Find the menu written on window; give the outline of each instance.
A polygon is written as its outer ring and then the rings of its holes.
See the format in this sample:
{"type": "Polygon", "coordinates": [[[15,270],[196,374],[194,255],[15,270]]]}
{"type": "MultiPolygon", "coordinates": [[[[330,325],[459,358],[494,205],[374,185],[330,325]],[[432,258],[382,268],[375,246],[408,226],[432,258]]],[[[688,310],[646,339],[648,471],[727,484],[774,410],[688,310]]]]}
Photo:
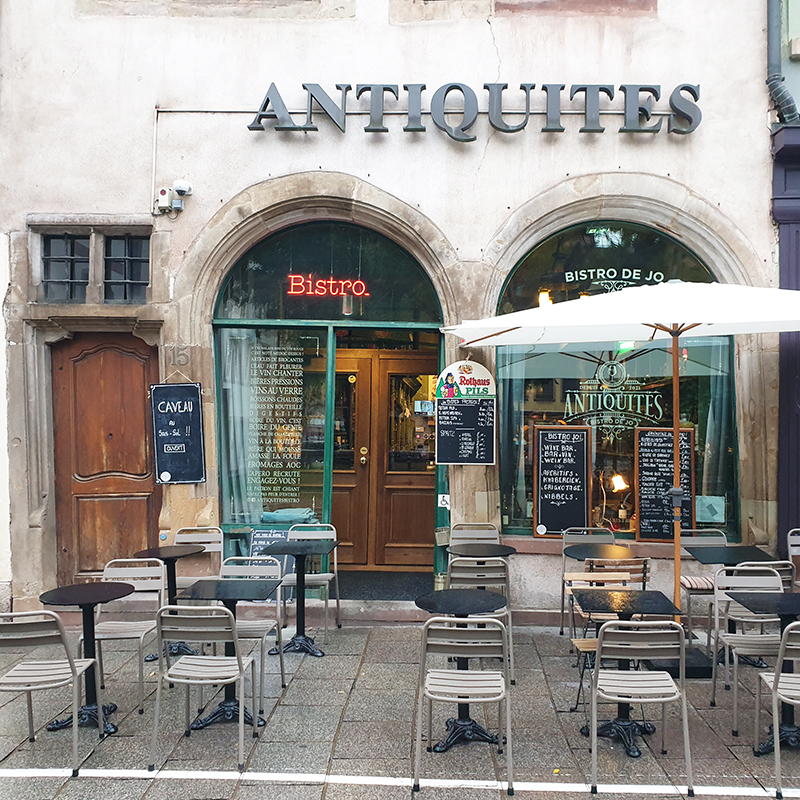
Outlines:
{"type": "Polygon", "coordinates": [[[548,531],[562,531],[566,528],[589,525],[589,501],[591,496],[590,473],[591,428],[582,426],[536,426],[535,430],[534,509],[534,530],[543,525],[548,531]]]}
{"type": "Polygon", "coordinates": [[[292,506],[300,504],[302,418],[303,398],[303,348],[292,346],[270,347],[255,345],[251,348],[250,371],[250,411],[247,435],[246,490],[247,501],[273,508],[292,506]]]}
{"type": "Polygon", "coordinates": [[[161,484],[186,483],[201,483],[206,481],[204,450],[204,441],[200,384],[159,384],[150,386],[155,446],[155,466],[156,482],[161,484]]]}
{"type": "MultiPolygon", "coordinates": [[[[635,467],[637,522],[636,535],[639,540],[672,540],[674,536],[674,516],[672,499],[668,492],[674,484],[674,441],[672,428],[635,428],[635,467]]],[[[695,494],[694,477],[694,429],[681,429],[680,434],[680,480],[684,493],[681,512],[681,528],[695,528],[694,498],[695,494]]]]}
{"type": "Polygon", "coordinates": [[[454,398],[436,398],[436,464],[452,464],[493,465],[495,461],[495,397],[454,397],[454,398]]]}

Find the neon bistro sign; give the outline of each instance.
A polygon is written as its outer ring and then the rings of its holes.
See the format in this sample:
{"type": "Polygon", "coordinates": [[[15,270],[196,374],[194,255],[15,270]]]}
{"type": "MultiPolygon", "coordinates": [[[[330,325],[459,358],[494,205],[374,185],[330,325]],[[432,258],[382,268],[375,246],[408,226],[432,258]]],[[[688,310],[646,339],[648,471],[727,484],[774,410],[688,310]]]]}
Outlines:
{"type": "Polygon", "coordinates": [[[315,278],[311,272],[306,275],[298,274],[291,274],[287,275],[289,286],[286,294],[294,296],[344,296],[369,297],[366,284],[362,279],[353,280],[349,279],[325,278],[315,278]]]}

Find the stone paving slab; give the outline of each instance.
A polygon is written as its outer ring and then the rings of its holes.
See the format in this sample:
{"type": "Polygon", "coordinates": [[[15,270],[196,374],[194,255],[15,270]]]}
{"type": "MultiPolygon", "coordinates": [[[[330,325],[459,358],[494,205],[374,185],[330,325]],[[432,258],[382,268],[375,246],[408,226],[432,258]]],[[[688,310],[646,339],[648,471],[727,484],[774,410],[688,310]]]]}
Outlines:
{"type": "MultiPolygon", "coordinates": [[[[35,743],[28,742],[25,698],[0,694],[0,800],[256,800],[345,800],[411,798],[420,625],[346,626],[341,630],[330,628],[325,658],[286,654],[287,688],[280,687],[277,658],[267,658],[265,721],[257,739],[245,728],[246,773],[237,775],[238,725],[222,723],[184,737],[184,688],[163,689],[156,766],[166,773],[146,774],[154,712],[157,664],[146,667],[145,712],[139,716],[137,652],[126,643],[106,644],[106,696],[120,707],[112,718],[120,732],[101,741],[95,729],[80,729],[79,746],[85,774],[70,779],[71,730],[49,733],[43,728],[50,719],[65,717],[70,701],[70,689],[34,694],[35,743]],[[3,770],[35,769],[28,778],[3,776],[3,770]],[[63,777],[43,773],[51,768],[63,769],[63,777]],[[114,770],[127,770],[124,777],[112,777],[114,770]]],[[[517,629],[517,685],[510,688],[516,783],[533,782],[538,790],[517,795],[542,800],[586,800],[591,760],[589,740],[579,732],[589,713],[568,711],[575,701],[579,675],[567,636],[559,636],[556,628],[531,627],[517,629]]],[[[740,737],[732,737],[732,693],[718,686],[718,707],[710,707],[710,681],[689,681],[690,733],[696,786],[730,787],[730,797],[767,797],[762,787],[774,785],[772,756],[757,758],[752,754],[753,698],[758,669],[740,669],[740,737]]],[[[668,706],[667,754],[661,754],[661,730],[641,740],[642,757],[631,760],[618,743],[603,738],[598,743],[599,786],[648,784],[648,797],[677,797],[674,787],[686,784],[679,704],[668,706]]],[[[423,742],[420,800],[498,800],[506,795],[495,783],[506,779],[506,759],[486,743],[458,744],[444,754],[428,753],[423,742]],[[431,786],[425,781],[479,782],[468,786],[431,786]]],[[[784,787],[800,789],[800,751],[784,751],[784,787]]],[[[433,742],[445,737],[445,721],[457,713],[454,704],[433,704],[433,742]]],[[[494,732],[498,719],[496,706],[472,706],[473,717],[494,732]]],[[[205,714],[221,700],[222,688],[204,693],[205,714]]],[[[768,695],[762,701],[762,736],[770,723],[768,695]]],[[[22,654],[3,653],[0,670],[17,662],[22,654]]],[[[600,793],[606,800],[635,797],[630,792],[600,793]]],[[[646,717],[660,728],[660,709],[650,707],[646,717]]],[[[601,720],[614,715],[614,705],[603,705],[601,720]]],[[[54,656],[50,648],[39,648],[36,657],[54,656]]],[[[499,662],[487,660],[483,668],[496,670],[499,662]]],[[[193,688],[191,703],[198,704],[198,691],[193,688]]]]}

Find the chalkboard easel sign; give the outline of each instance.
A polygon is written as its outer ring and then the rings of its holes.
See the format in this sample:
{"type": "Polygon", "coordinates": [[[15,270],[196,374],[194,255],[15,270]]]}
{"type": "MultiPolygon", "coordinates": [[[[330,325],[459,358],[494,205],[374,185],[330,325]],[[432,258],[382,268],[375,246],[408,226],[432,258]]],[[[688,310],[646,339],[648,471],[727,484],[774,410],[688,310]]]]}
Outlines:
{"type": "MultiPolygon", "coordinates": [[[[667,491],[674,485],[674,441],[672,428],[635,428],[635,481],[637,518],[636,539],[644,541],[672,541],[674,537],[674,516],[672,500],[667,491]]],[[[681,529],[695,528],[694,429],[681,429],[679,438],[680,444],[680,480],[684,492],[681,516],[681,529]]]]}
{"type": "Polygon", "coordinates": [[[454,398],[436,398],[436,464],[466,464],[493,465],[495,461],[495,433],[496,401],[494,397],[452,397],[454,398]]]}
{"type": "Polygon", "coordinates": [[[535,531],[542,525],[549,531],[562,531],[566,528],[588,526],[591,491],[591,428],[587,426],[535,426],[535,456],[533,490],[534,512],[533,526],[535,531]]]}
{"type": "Polygon", "coordinates": [[[163,484],[205,483],[206,479],[201,394],[200,383],[184,384],[162,384],[149,386],[153,419],[156,483],[163,484]]]}

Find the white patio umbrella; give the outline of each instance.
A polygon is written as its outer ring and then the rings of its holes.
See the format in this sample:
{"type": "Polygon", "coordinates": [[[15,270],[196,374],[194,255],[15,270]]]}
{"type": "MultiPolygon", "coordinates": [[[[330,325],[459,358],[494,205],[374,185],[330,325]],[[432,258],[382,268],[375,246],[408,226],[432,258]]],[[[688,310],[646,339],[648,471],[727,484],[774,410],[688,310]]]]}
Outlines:
{"type": "Polygon", "coordinates": [[[678,607],[680,598],[680,463],[679,440],[680,418],[678,339],[690,330],[692,337],[800,331],[800,292],[733,284],[685,282],[674,280],[660,284],[631,287],[604,294],[599,294],[480,320],[467,320],[458,325],[441,328],[444,333],[460,336],[463,347],[605,342],[614,341],[656,341],[672,339],[674,473],[673,492],[677,490],[674,500],[674,603],[678,607]]]}

